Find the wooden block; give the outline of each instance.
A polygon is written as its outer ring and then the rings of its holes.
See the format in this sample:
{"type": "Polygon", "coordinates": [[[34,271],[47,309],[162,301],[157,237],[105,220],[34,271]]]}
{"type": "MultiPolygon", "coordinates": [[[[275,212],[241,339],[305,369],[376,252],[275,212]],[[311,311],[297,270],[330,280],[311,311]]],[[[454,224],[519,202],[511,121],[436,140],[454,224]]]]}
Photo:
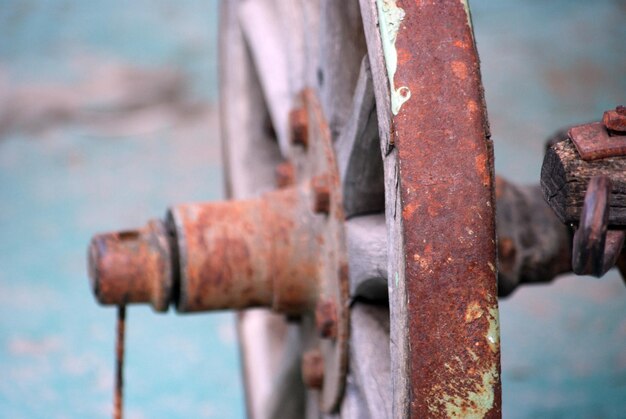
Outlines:
{"type": "Polygon", "coordinates": [[[545,199],[563,222],[577,225],[581,214],[585,194],[589,180],[595,175],[605,175],[611,179],[613,187],[609,202],[609,226],[626,226],[626,157],[614,157],[588,161],[582,160],[571,140],[567,139],[556,144],[549,148],[545,156],[541,172],[541,186],[545,199]]]}

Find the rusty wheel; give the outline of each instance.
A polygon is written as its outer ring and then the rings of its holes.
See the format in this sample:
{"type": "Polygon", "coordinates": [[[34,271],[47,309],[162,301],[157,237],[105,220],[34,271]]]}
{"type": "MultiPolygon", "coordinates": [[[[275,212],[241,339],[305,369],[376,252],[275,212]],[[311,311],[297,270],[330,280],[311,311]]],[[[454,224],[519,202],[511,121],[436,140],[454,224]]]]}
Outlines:
{"type": "MultiPolygon", "coordinates": [[[[610,212],[609,181],[624,173],[622,160],[606,172],[607,165],[588,162],[581,166],[573,149],[577,135],[556,133],[542,169],[542,186],[558,217],[542,199],[539,186],[521,187],[493,177],[493,156],[470,12],[465,0],[418,1],[400,0],[223,0],[220,35],[221,123],[228,201],[172,205],[165,220],[153,220],[140,229],[95,235],[90,244],[89,263],[93,290],[99,303],[119,306],[117,406],[121,408],[124,306],[131,303],[149,304],[159,312],[173,305],[179,313],[236,309],[249,417],[257,419],[339,417],[346,418],[501,417],[500,352],[497,294],[509,295],[519,284],[548,281],[574,267],[576,271],[603,274],[615,263],[624,271],[623,230],[609,228],[626,224],[610,212]],[[579,220],[582,184],[595,173],[579,220]],[[579,223],[575,236],[559,219],[579,223]],[[496,203],[499,240],[496,244],[496,203]]],[[[593,124],[581,128],[599,130],[605,140],[616,141],[614,127],[621,131],[624,107],[617,107],[603,127],[593,124]]],[[[614,187],[624,190],[623,178],[614,187]]]]}
{"type": "Polygon", "coordinates": [[[330,250],[321,257],[322,294],[311,315],[283,316],[261,308],[239,312],[238,322],[249,416],[253,418],[313,417],[340,412],[343,418],[362,418],[448,416],[496,417],[500,415],[499,334],[496,293],[493,164],[478,63],[468,7],[465,2],[445,1],[434,4],[396,0],[329,1],[223,0],[220,34],[221,123],[228,196],[235,199],[250,198],[272,189],[304,185],[313,202],[312,213],[325,217],[331,232],[316,224],[306,227],[336,241],[330,250]]]}

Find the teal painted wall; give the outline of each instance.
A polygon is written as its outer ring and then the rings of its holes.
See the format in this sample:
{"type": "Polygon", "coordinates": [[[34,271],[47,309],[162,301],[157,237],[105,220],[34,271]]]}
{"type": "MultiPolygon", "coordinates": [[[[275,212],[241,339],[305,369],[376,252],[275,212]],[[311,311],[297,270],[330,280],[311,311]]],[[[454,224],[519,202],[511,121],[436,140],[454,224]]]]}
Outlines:
{"type": "MultiPolygon", "coordinates": [[[[86,418],[109,417],[112,398],[115,309],[97,306],[89,289],[85,268],[86,243],[94,232],[140,225],[149,217],[162,217],[168,204],[189,200],[214,200],[222,198],[222,181],[214,103],[217,97],[216,65],[217,1],[93,1],[36,1],[1,1],[0,10],[0,246],[0,418],[86,418]],[[140,88],[127,85],[143,83],[148,85],[140,88]]],[[[148,307],[130,307],[127,323],[126,412],[128,418],[244,418],[244,406],[233,315],[229,314],[180,316],[155,314],[148,307]]]]}

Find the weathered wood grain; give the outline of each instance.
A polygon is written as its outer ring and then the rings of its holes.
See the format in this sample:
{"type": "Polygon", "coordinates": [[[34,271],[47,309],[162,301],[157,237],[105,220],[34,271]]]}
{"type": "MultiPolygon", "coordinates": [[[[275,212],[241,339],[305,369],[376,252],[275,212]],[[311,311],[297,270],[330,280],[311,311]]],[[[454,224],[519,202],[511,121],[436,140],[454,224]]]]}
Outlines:
{"type": "MultiPolygon", "coordinates": [[[[375,419],[384,419],[392,417],[390,350],[389,346],[385,343],[389,341],[389,308],[385,305],[379,306],[357,302],[351,310],[352,332],[351,336],[350,353],[351,362],[350,371],[360,390],[368,417],[375,419]]],[[[352,416],[356,419],[363,416],[352,416]]]]}
{"type": "Polygon", "coordinates": [[[569,139],[557,143],[549,148],[545,156],[541,172],[541,184],[544,196],[559,218],[565,223],[577,225],[582,209],[585,194],[589,181],[593,176],[602,175],[607,176],[612,182],[612,190],[609,201],[609,225],[616,226],[626,226],[626,158],[618,157],[587,161],[581,159],[571,140],[569,139]]]}
{"type": "Polygon", "coordinates": [[[228,45],[228,48],[220,48],[219,70],[221,83],[220,96],[220,125],[222,141],[222,152],[225,169],[226,191],[228,196],[234,198],[249,198],[274,187],[275,176],[274,168],[282,159],[275,139],[267,129],[269,115],[265,103],[262,90],[238,22],[237,11],[238,1],[224,2],[221,10],[222,16],[220,23],[220,45],[228,45]]]}
{"type": "Polygon", "coordinates": [[[378,122],[369,59],[366,55],[362,60],[357,84],[355,90],[349,118],[336,143],[337,157],[342,182],[344,201],[344,209],[348,218],[358,214],[380,212],[384,211],[384,184],[383,163],[380,152],[378,128],[378,122]]]}
{"type": "Polygon", "coordinates": [[[380,137],[380,145],[384,156],[390,152],[392,145],[391,133],[392,119],[389,82],[383,54],[382,44],[378,27],[379,27],[377,12],[376,0],[359,0],[363,25],[372,74],[374,82],[374,89],[377,107],[377,113],[380,137]]]}
{"type": "MultiPolygon", "coordinates": [[[[220,81],[220,120],[223,160],[225,167],[226,193],[229,198],[238,199],[253,197],[274,187],[275,177],[274,168],[281,160],[281,155],[276,139],[267,128],[269,115],[261,86],[244,37],[240,27],[238,14],[239,0],[230,0],[221,4],[219,65],[220,81]]],[[[237,332],[239,337],[248,417],[252,419],[266,419],[268,401],[273,393],[273,376],[283,362],[283,356],[287,326],[284,317],[262,309],[257,309],[238,313],[237,332]]],[[[304,394],[304,388],[300,380],[289,389],[296,394],[304,394]]],[[[301,417],[295,414],[294,419],[301,417]]],[[[290,418],[284,415],[280,418],[290,418]]]]}
{"type": "Polygon", "coordinates": [[[380,145],[383,158],[385,191],[385,214],[387,229],[387,250],[388,260],[387,264],[390,317],[390,348],[392,391],[392,418],[408,418],[410,402],[408,361],[408,338],[407,297],[405,283],[405,261],[402,228],[402,207],[400,198],[398,152],[391,145],[392,118],[389,86],[378,25],[379,25],[375,0],[360,0],[361,11],[376,100],[380,145]]]}
{"type": "MultiPolygon", "coordinates": [[[[304,345],[300,328],[298,324],[288,324],[287,328],[287,332],[282,341],[281,347],[275,348],[279,351],[280,361],[272,375],[273,386],[271,392],[266,401],[263,412],[261,417],[271,419],[300,418],[305,410],[306,396],[302,383],[301,366],[301,355],[304,345]]],[[[252,341],[248,344],[252,345],[252,341]]]]}
{"type": "Polygon", "coordinates": [[[346,222],[346,237],[347,241],[350,284],[350,298],[360,297],[377,301],[386,302],[388,298],[387,281],[387,235],[384,215],[380,214],[355,217],[346,222]]]}
{"type": "Polygon", "coordinates": [[[357,81],[360,64],[366,52],[361,15],[357,1],[321,0],[319,81],[320,85],[320,98],[333,140],[337,139],[350,115],[353,94],[357,81]]]}
{"type": "Polygon", "coordinates": [[[238,10],[239,21],[260,81],[271,119],[283,155],[287,157],[289,150],[289,135],[288,114],[293,105],[296,92],[300,90],[302,86],[293,85],[296,71],[292,72],[290,66],[296,69],[303,67],[295,55],[289,56],[289,47],[297,48],[300,43],[296,41],[286,42],[287,39],[298,39],[300,35],[299,31],[285,32],[286,28],[281,25],[281,13],[273,0],[248,0],[240,3],[238,10]]]}

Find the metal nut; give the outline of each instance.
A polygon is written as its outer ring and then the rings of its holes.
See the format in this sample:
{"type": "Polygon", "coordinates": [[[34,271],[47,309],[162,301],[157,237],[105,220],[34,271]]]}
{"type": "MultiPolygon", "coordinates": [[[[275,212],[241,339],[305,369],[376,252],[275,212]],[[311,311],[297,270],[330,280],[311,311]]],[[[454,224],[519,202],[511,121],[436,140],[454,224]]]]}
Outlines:
{"type": "Polygon", "coordinates": [[[321,175],[313,178],[311,182],[311,186],[313,191],[313,209],[314,213],[321,214],[328,214],[330,210],[330,190],[328,178],[327,176],[321,175]]]}
{"type": "Polygon", "coordinates": [[[305,108],[297,108],[290,111],[289,116],[290,137],[291,143],[295,145],[299,145],[305,147],[308,145],[308,117],[307,112],[305,108]]]}
{"type": "Polygon", "coordinates": [[[334,300],[324,300],[317,303],[315,314],[316,326],[319,333],[322,338],[333,339],[337,338],[337,308],[334,300]]]}
{"type": "Polygon", "coordinates": [[[312,349],[303,354],[301,368],[301,370],[303,381],[308,388],[315,389],[322,389],[324,378],[324,360],[321,351],[318,349],[312,349]]]}
{"type": "Polygon", "coordinates": [[[293,185],[295,180],[295,169],[293,165],[289,162],[283,162],[276,166],[275,172],[276,178],[276,186],[281,189],[288,187],[293,185]]]}
{"type": "Polygon", "coordinates": [[[626,133],[626,107],[622,106],[617,106],[615,110],[605,111],[603,117],[603,123],[608,130],[620,133],[626,133]]]}

